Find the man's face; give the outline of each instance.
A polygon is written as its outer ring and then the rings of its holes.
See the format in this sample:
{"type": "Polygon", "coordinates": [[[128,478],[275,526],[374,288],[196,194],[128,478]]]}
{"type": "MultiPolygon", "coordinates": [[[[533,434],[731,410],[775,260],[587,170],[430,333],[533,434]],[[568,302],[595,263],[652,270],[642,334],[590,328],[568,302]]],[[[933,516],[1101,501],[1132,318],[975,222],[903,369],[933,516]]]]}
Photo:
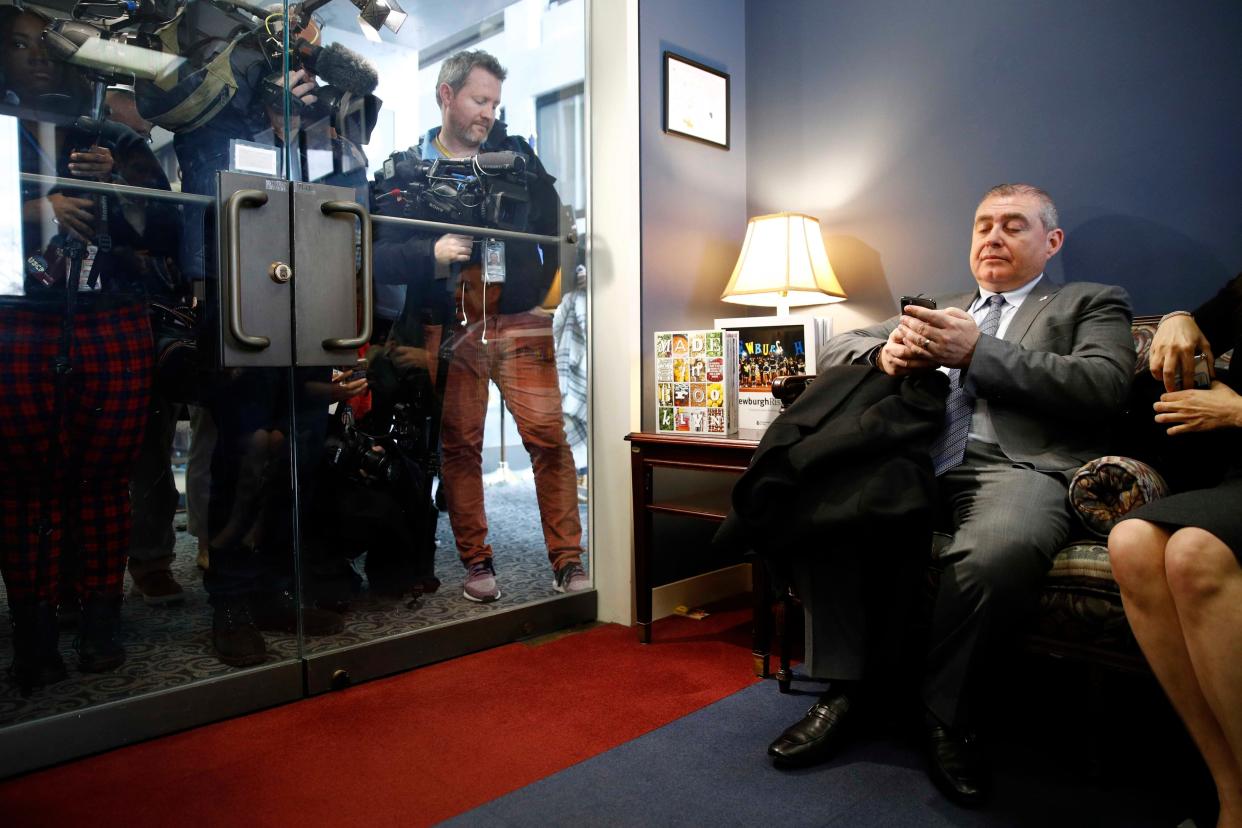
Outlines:
{"type": "Polygon", "coordinates": [[[501,81],[483,68],[475,66],[471,71],[461,89],[455,95],[447,84],[441,84],[440,91],[442,106],[442,127],[455,143],[469,149],[477,149],[487,137],[496,119],[500,103],[501,81]]]}
{"type": "Polygon", "coordinates": [[[1046,262],[1060,249],[1064,236],[1061,229],[1046,230],[1039,215],[1040,201],[1034,195],[1017,194],[1006,196],[991,196],[978,205],[975,216],[970,257],[971,268],[979,285],[993,292],[1006,292],[1023,286],[1043,272],[1046,262]]]}

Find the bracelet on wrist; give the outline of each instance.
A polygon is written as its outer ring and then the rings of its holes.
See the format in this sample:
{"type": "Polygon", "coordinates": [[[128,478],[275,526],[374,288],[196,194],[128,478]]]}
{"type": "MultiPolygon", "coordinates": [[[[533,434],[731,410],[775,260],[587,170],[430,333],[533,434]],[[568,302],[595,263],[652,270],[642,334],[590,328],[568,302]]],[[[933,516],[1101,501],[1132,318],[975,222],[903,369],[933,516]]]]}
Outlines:
{"type": "Polygon", "coordinates": [[[1177,310],[1168,313],[1161,317],[1159,324],[1162,324],[1169,319],[1178,316],[1183,316],[1194,317],[1190,311],[1181,310],[1177,310]]]}

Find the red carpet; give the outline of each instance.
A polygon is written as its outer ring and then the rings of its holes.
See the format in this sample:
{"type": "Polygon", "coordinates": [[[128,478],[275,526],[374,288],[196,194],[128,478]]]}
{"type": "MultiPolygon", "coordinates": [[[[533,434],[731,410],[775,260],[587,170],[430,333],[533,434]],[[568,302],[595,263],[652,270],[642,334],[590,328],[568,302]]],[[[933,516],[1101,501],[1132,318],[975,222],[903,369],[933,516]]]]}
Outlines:
{"type": "Polygon", "coordinates": [[[674,617],[657,623],[653,645],[638,646],[634,630],[609,624],[538,645],[513,644],[301,702],[122,749],[0,784],[0,814],[5,825],[160,825],[426,825],[450,817],[653,730],[755,682],[749,652],[749,610],[719,612],[700,622],[674,617]]]}

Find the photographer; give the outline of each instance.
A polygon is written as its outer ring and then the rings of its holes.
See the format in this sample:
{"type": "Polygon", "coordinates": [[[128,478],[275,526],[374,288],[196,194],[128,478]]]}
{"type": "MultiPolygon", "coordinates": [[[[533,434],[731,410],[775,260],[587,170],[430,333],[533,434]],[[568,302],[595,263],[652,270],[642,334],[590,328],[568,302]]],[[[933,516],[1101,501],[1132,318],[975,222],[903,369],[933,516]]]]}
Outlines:
{"type": "MultiPolygon", "coordinates": [[[[569,592],[590,588],[583,566],[574,463],[564,433],[550,314],[540,308],[558,270],[557,246],[490,239],[482,227],[478,236],[417,233],[380,226],[374,247],[376,281],[408,286],[402,324],[426,320],[421,341],[396,341],[390,346],[396,363],[413,366],[423,363],[444,389],[441,432],[442,482],[460,559],[467,570],[463,596],[478,603],[500,598],[484,509],[482,452],[489,380],[499,387],[531,458],[544,536],[558,591],[569,592]],[[447,360],[437,359],[442,339],[446,340],[447,360]],[[447,376],[437,376],[447,363],[447,376]]],[[[527,193],[529,212],[524,232],[557,234],[559,203],[550,178],[525,140],[507,135],[496,117],[506,71],[492,55],[480,50],[457,53],[443,63],[435,89],[443,120],[410,152],[419,160],[472,158],[482,152],[513,151],[529,157],[527,193]]],[[[422,202],[404,201],[380,190],[376,196],[372,212],[452,222],[422,202]]],[[[479,179],[494,176],[478,168],[479,179]]]]}

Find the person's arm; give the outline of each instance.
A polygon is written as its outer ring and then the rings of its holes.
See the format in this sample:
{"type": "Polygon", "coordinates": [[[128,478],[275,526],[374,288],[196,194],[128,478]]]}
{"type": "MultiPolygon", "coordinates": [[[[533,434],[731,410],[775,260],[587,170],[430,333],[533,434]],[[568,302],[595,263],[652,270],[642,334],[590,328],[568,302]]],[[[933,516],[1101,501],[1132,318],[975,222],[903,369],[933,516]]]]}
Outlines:
{"type": "Polygon", "coordinates": [[[1155,422],[1167,425],[1167,434],[1174,435],[1186,432],[1215,430],[1225,428],[1242,428],[1242,398],[1233,389],[1221,382],[1215,380],[1210,389],[1177,391],[1163,394],[1160,400],[1154,404],[1155,422]]]}
{"type": "Polygon", "coordinates": [[[1193,312],[1193,318],[1209,342],[1214,353],[1219,354],[1233,347],[1240,332],[1238,328],[1240,315],[1242,315],[1242,273],[1232,279],[1214,296],[1193,312]]]}
{"type": "MultiPolygon", "coordinates": [[[[1059,312],[1063,320],[1034,330],[1019,344],[988,336],[980,336],[964,375],[963,388],[970,394],[1008,407],[1034,409],[1064,419],[1090,419],[1118,411],[1126,399],[1133,375],[1136,357],[1130,328],[1132,316],[1126,292],[1115,286],[1095,286],[1095,290],[1074,290],[1069,284],[1048,302],[1072,304],[1059,312]]],[[[1056,306],[1045,309],[1044,313],[1057,312],[1056,306]]]]}
{"type": "Polygon", "coordinates": [[[428,281],[434,277],[434,262],[433,257],[434,237],[405,228],[377,222],[374,228],[372,251],[373,277],[377,284],[411,284],[428,281]]]}
{"type": "Polygon", "coordinates": [[[1209,373],[1214,376],[1214,355],[1233,347],[1239,335],[1237,319],[1242,306],[1242,274],[1238,275],[1211,299],[1191,313],[1186,311],[1173,311],[1163,317],[1158,327],[1150,350],[1149,369],[1153,377],[1163,383],[1166,392],[1174,392],[1190,386],[1186,378],[1193,376],[1195,355],[1202,354],[1207,361],[1209,373]]]}
{"type": "MultiPolygon", "coordinates": [[[[177,256],[183,219],[179,206],[174,202],[118,194],[116,201],[118,208],[110,212],[110,231],[119,242],[133,245],[160,255],[177,256]]],[[[107,125],[113,155],[116,160],[115,172],[112,178],[114,182],[134,186],[167,191],[171,189],[166,175],[148,144],[130,128],[110,121],[107,125]]]]}
{"type": "Polygon", "coordinates": [[[835,365],[858,364],[865,361],[874,365],[879,350],[887,341],[891,333],[897,328],[900,317],[895,316],[885,322],[830,337],[817,357],[816,369],[820,372],[835,365]]]}
{"type": "MultiPolygon", "coordinates": [[[[518,149],[530,157],[534,175],[530,190],[532,210],[529,230],[537,234],[560,236],[561,226],[562,205],[555,187],[555,178],[548,173],[535,153],[524,141],[518,141],[518,149]]],[[[542,303],[555,278],[558,268],[571,266],[572,260],[561,263],[562,245],[546,245],[539,245],[540,251],[538,305],[542,303]]],[[[562,286],[567,283],[566,271],[562,270],[562,286]]]]}

